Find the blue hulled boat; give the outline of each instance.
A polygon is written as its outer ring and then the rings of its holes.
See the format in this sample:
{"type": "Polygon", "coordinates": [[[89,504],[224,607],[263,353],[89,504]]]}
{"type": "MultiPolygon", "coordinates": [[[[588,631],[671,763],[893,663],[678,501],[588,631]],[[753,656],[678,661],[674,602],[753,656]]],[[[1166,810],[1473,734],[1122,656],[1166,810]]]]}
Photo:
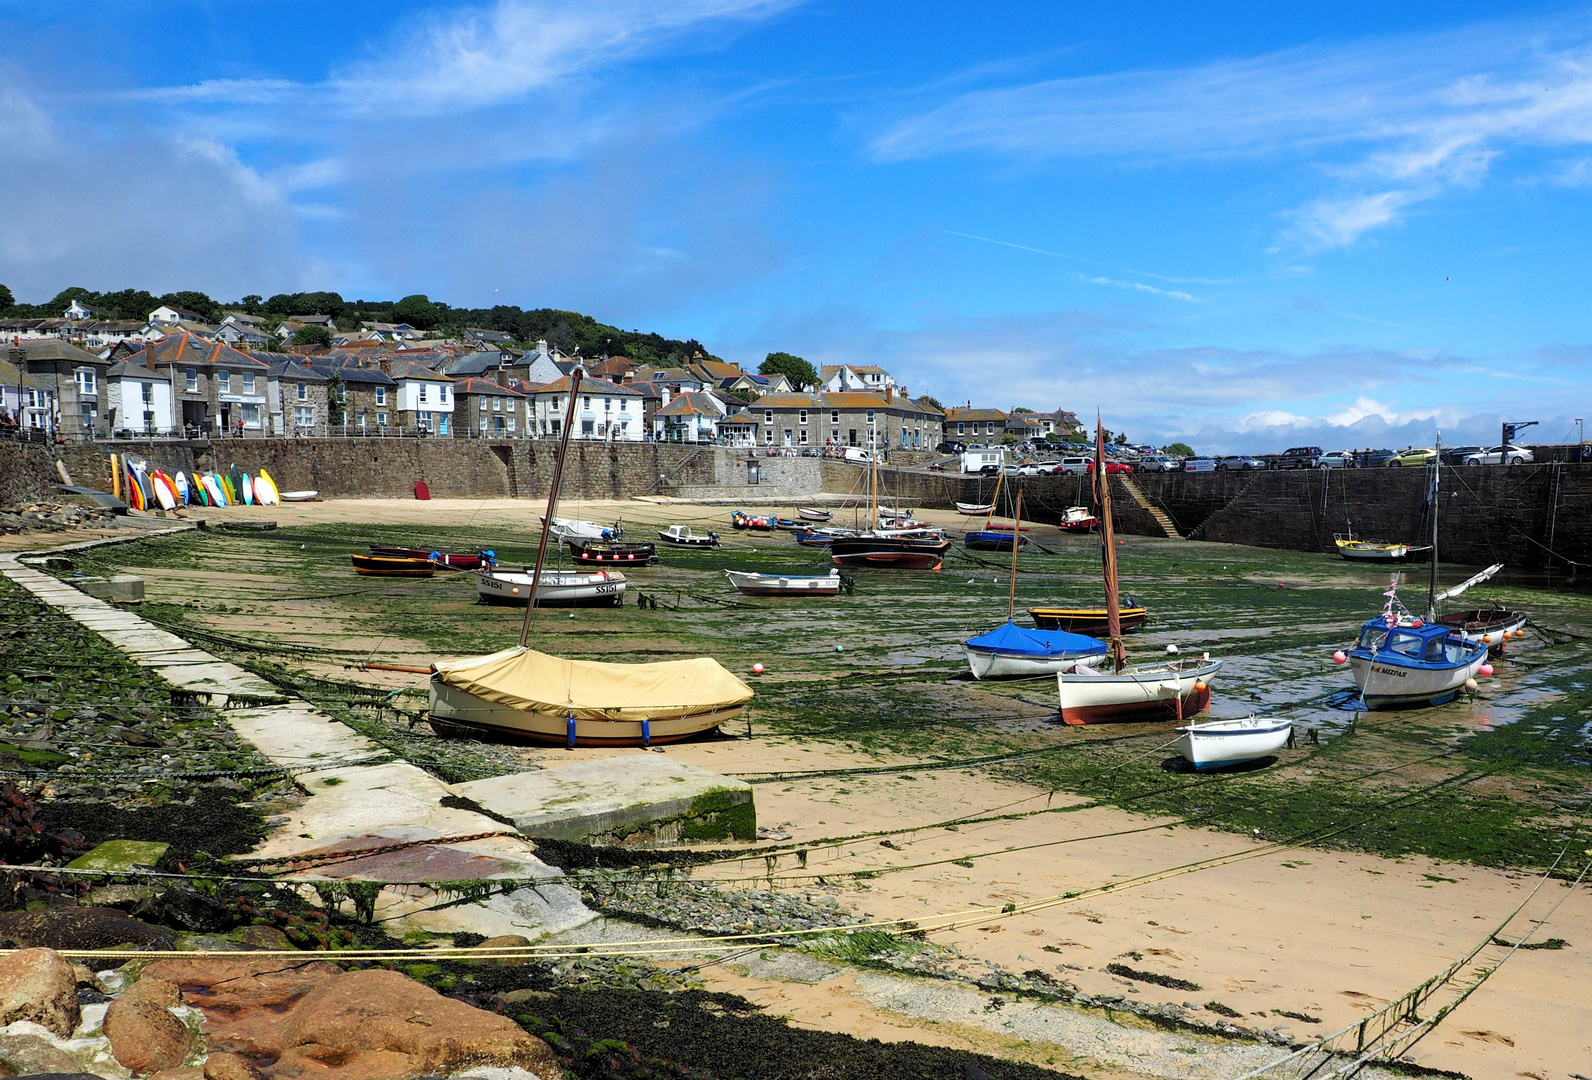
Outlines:
{"type": "Polygon", "coordinates": [[[1380,616],[1364,624],[1355,646],[1348,653],[1350,666],[1367,708],[1376,709],[1441,705],[1454,699],[1478,673],[1487,660],[1487,645],[1466,640],[1446,625],[1405,617],[1392,620],[1380,616]]]}
{"type": "MultiPolygon", "coordinates": [[[[1014,532],[1009,530],[983,530],[971,532],[964,535],[963,542],[967,548],[975,550],[1011,550],[1014,532]]],[[[1026,545],[1029,539],[1019,532],[1017,533],[1019,545],[1026,545]]]]}

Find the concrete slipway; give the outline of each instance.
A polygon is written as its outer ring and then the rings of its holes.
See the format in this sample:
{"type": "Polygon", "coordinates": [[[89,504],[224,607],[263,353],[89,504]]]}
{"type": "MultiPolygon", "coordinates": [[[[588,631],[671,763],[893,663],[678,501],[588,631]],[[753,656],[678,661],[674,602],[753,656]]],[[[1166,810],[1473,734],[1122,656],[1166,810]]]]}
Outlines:
{"type": "MultiPolygon", "coordinates": [[[[305,799],[268,836],[254,857],[338,856],[334,866],[307,860],[292,877],[386,881],[378,908],[380,916],[408,927],[446,933],[466,929],[491,936],[516,933],[534,937],[576,927],[595,918],[558,869],[537,860],[529,834],[604,843],[627,838],[668,840],[691,834],[694,820],[708,833],[750,838],[755,825],[750,786],[653,754],[625,755],[450,786],[277,687],[139,618],[21,562],[121,540],[116,538],[44,552],[0,555],[0,574],[106,640],[180,692],[219,709],[234,729],[276,765],[292,770],[305,799]],[[432,910],[444,900],[422,882],[515,879],[525,885],[484,901],[432,910]],[[516,829],[475,810],[441,804],[447,796],[460,796],[516,823],[516,829]]],[[[130,539],[192,529],[181,526],[130,539]]]]}

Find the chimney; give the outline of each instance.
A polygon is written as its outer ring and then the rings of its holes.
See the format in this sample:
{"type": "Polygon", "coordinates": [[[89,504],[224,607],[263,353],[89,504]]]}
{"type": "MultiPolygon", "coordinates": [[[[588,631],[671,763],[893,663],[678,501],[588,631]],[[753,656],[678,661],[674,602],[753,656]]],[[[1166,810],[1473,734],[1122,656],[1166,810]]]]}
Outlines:
{"type": "Polygon", "coordinates": [[[886,387],[885,392],[885,399],[887,403],[893,402],[894,394],[894,387],[886,387]]]}
{"type": "Polygon", "coordinates": [[[145,343],[144,353],[146,366],[150,371],[154,371],[155,367],[153,357],[153,350],[149,343],[145,343]]]}
{"type": "Polygon", "coordinates": [[[506,369],[500,365],[496,372],[496,379],[497,385],[504,388],[508,388],[508,377],[506,369]]]}
{"type": "Polygon", "coordinates": [[[391,372],[391,360],[390,356],[383,356],[380,361],[381,370],[385,373],[390,374],[391,372]]]}

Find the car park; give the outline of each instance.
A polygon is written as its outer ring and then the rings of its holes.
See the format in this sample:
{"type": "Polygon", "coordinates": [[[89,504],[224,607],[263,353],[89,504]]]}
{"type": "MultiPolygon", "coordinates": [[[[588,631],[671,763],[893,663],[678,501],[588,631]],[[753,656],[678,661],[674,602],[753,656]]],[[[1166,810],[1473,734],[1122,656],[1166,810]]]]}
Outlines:
{"type": "Polygon", "coordinates": [[[1311,468],[1315,467],[1322,456],[1322,451],[1320,447],[1297,447],[1286,450],[1272,461],[1272,467],[1279,469],[1288,469],[1311,468]]]}
{"type": "Polygon", "coordinates": [[[1338,451],[1321,455],[1316,466],[1323,469],[1334,468],[1344,468],[1353,467],[1353,455],[1347,451],[1338,451]]]}
{"type": "Polygon", "coordinates": [[[1431,464],[1438,457],[1435,448],[1418,449],[1414,448],[1408,448],[1394,454],[1384,462],[1384,467],[1424,467],[1431,464]]]}
{"type": "Polygon", "coordinates": [[[1517,465],[1534,462],[1534,453],[1526,448],[1511,444],[1498,446],[1466,456],[1463,464],[1472,465],[1502,464],[1517,465]]]}
{"type": "Polygon", "coordinates": [[[1220,471],[1260,470],[1266,468],[1266,463],[1261,459],[1248,455],[1239,454],[1223,456],[1216,459],[1215,468],[1220,471]]]}
{"type": "Polygon", "coordinates": [[[1214,471],[1217,467],[1215,459],[1207,457],[1194,457],[1186,460],[1183,467],[1185,472],[1205,472],[1214,471]]]}

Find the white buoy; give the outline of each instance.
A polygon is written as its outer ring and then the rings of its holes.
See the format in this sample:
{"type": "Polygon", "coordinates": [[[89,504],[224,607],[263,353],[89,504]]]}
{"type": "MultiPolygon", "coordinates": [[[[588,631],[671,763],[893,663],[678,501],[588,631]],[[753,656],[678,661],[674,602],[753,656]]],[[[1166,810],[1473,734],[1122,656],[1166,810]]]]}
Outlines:
{"type": "Polygon", "coordinates": [[[1174,655],[1178,654],[1179,650],[1178,646],[1174,643],[1166,645],[1166,653],[1170,655],[1174,655]]]}

